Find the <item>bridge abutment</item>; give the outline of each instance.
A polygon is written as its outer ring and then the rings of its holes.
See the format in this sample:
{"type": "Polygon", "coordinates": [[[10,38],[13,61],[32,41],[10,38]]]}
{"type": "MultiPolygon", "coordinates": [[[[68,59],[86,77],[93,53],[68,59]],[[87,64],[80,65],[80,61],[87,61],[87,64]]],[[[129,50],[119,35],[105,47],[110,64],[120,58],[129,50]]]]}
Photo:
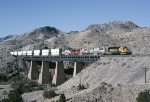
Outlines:
{"type": "Polygon", "coordinates": [[[64,83],[65,81],[64,67],[63,62],[59,62],[57,61],[56,63],[55,74],[54,74],[52,83],[56,85],[60,85],[64,83]]]}
{"type": "Polygon", "coordinates": [[[74,62],[74,66],[73,77],[79,73],[79,71],[80,73],[83,68],[83,63],[81,62],[74,62]]]}
{"type": "Polygon", "coordinates": [[[38,83],[41,84],[49,84],[50,83],[50,79],[49,68],[49,62],[47,61],[42,61],[42,65],[41,70],[39,77],[38,83]]]}
{"type": "Polygon", "coordinates": [[[37,80],[38,78],[38,73],[37,62],[35,61],[31,61],[30,69],[28,74],[28,78],[31,80],[37,80]]]}

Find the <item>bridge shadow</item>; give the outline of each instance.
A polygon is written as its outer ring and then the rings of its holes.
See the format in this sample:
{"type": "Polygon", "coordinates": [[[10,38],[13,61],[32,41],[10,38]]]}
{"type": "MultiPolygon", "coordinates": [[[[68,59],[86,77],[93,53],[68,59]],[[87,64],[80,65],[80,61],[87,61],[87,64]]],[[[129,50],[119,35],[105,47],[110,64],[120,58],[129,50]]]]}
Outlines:
{"type": "Polygon", "coordinates": [[[64,73],[68,75],[73,75],[74,68],[67,68],[69,69],[64,69],[64,73]]]}
{"type": "MultiPolygon", "coordinates": [[[[55,69],[56,65],[56,63],[54,62],[49,62],[49,65],[50,69],[55,69]]],[[[43,66],[42,65],[42,61],[37,61],[37,65],[43,66]]]]}

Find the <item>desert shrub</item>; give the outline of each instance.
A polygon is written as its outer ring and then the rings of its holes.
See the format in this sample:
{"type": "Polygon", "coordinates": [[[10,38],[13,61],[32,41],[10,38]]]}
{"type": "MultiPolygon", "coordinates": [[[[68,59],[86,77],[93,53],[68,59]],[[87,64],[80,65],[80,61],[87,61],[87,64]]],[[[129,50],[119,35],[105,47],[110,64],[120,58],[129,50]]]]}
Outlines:
{"type": "Polygon", "coordinates": [[[44,90],[44,86],[43,88],[42,86],[37,84],[37,82],[31,81],[24,79],[20,80],[22,81],[17,81],[11,84],[11,86],[14,90],[15,89],[21,88],[23,93],[32,92],[38,90],[44,90]]]}
{"type": "Polygon", "coordinates": [[[4,82],[8,81],[8,79],[6,75],[2,75],[1,73],[0,78],[1,83],[2,82],[4,82]]]}
{"type": "Polygon", "coordinates": [[[126,65],[126,63],[122,63],[121,67],[122,65],[122,67],[126,65]]]}
{"type": "MultiPolygon", "coordinates": [[[[16,82],[15,85],[14,90],[11,90],[8,94],[8,98],[6,99],[1,100],[0,102],[22,102],[23,101],[21,96],[23,93],[30,92],[37,90],[39,90],[40,87],[36,85],[38,84],[34,82],[29,82],[25,84],[22,82],[16,82]],[[19,85],[16,85],[17,84],[19,85]]],[[[52,92],[52,95],[50,93],[51,96],[54,95],[52,92]]]]}
{"type": "Polygon", "coordinates": [[[17,88],[19,89],[12,90],[9,92],[8,97],[9,98],[2,99],[0,102],[23,102],[23,100],[21,96],[22,92],[23,93],[21,88],[17,88]]]}
{"type": "Polygon", "coordinates": [[[77,87],[78,90],[84,90],[85,88],[85,86],[83,84],[79,84],[77,87]]]}
{"type": "Polygon", "coordinates": [[[44,87],[40,85],[38,85],[38,90],[44,90],[44,87]]]}
{"type": "Polygon", "coordinates": [[[45,90],[43,94],[44,99],[45,98],[49,98],[50,99],[56,96],[57,95],[54,90],[50,90],[50,91],[45,90]]]}
{"type": "Polygon", "coordinates": [[[9,102],[9,99],[7,98],[5,98],[0,101],[1,102],[9,102]]]}
{"type": "Polygon", "coordinates": [[[37,82],[31,81],[27,83],[30,85],[28,86],[37,87],[38,86],[37,82]]]}
{"type": "Polygon", "coordinates": [[[11,90],[8,95],[8,96],[9,101],[7,102],[22,102],[23,100],[21,96],[21,94],[23,94],[22,90],[23,89],[19,88],[15,90],[11,90]]]}
{"type": "Polygon", "coordinates": [[[8,93],[5,89],[5,91],[3,91],[3,95],[8,95],[8,93]]]}
{"type": "Polygon", "coordinates": [[[61,94],[60,97],[59,102],[65,102],[66,98],[64,94],[61,94]]]}
{"type": "Polygon", "coordinates": [[[143,91],[139,93],[137,98],[136,99],[137,102],[150,102],[150,90],[147,90],[143,91]]]}
{"type": "Polygon", "coordinates": [[[103,62],[103,66],[104,65],[107,63],[103,62]]]}
{"type": "Polygon", "coordinates": [[[22,92],[24,93],[31,92],[33,91],[33,87],[32,87],[28,85],[24,85],[20,88],[22,88],[22,92]]]}

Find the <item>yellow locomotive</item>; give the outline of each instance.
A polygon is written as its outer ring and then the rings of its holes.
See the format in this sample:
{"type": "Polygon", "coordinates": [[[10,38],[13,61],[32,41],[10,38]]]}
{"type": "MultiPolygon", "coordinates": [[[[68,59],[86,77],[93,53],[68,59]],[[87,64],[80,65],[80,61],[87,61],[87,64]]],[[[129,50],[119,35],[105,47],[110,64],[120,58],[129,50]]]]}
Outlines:
{"type": "Polygon", "coordinates": [[[129,51],[129,49],[125,46],[121,46],[119,47],[108,47],[108,51],[107,51],[102,54],[107,55],[131,55],[131,51],[129,51]]]}

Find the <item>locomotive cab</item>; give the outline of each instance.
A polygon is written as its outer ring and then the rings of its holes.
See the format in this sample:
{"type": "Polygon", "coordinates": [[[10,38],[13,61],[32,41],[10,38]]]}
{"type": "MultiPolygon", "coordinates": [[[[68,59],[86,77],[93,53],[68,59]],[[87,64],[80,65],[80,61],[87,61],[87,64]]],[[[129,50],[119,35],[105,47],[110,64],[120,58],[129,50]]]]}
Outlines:
{"type": "Polygon", "coordinates": [[[130,52],[126,46],[122,46],[119,48],[120,54],[126,54],[131,55],[131,50],[130,52]]]}

